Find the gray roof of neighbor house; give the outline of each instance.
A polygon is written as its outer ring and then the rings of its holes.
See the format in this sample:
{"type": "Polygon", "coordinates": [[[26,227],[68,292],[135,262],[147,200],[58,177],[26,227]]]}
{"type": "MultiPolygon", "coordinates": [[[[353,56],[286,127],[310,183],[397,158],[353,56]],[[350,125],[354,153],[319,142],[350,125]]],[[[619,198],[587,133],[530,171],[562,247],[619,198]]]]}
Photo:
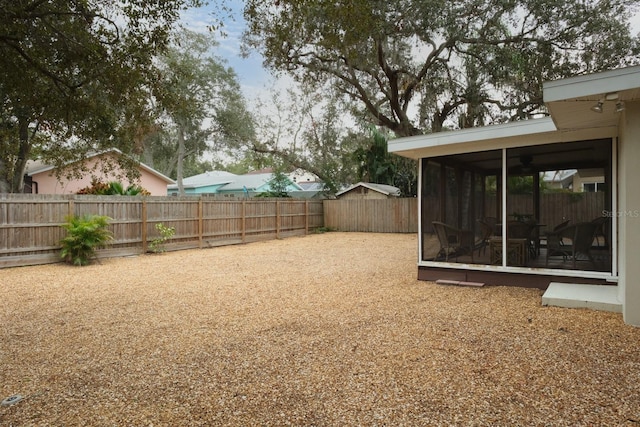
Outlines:
{"type": "Polygon", "coordinates": [[[575,169],[566,169],[568,170],[548,171],[543,172],[542,181],[549,182],[564,182],[572,178],[576,174],[577,170],[575,169]]]}
{"type": "Polygon", "coordinates": [[[362,186],[386,195],[396,196],[400,196],[400,189],[396,187],[388,185],[374,183],[358,182],[341,191],[335,194],[339,196],[356,188],[362,186]]]}
{"type": "MultiPolygon", "coordinates": [[[[34,160],[36,161],[28,160],[26,168],[26,174],[30,176],[43,172],[55,169],[55,166],[45,163],[40,160],[34,160]]],[[[173,184],[175,181],[147,165],[141,162],[137,162],[142,170],[143,169],[169,183],[173,184]]],[[[88,154],[86,157],[87,159],[112,152],[119,155],[126,155],[123,152],[116,148],[112,148],[107,150],[88,154]]],[[[75,162],[70,162],[67,164],[71,164],[75,162]]]]}
{"type": "MultiPolygon", "coordinates": [[[[201,174],[183,178],[183,187],[188,188],[195,188],[216,185],[227,184],[238,178],[238,175],[224,171],[208,171],[201,174]]],[[[168,189],[176,189],[178,188],[177,184],[168,185],[168,189]]]]}

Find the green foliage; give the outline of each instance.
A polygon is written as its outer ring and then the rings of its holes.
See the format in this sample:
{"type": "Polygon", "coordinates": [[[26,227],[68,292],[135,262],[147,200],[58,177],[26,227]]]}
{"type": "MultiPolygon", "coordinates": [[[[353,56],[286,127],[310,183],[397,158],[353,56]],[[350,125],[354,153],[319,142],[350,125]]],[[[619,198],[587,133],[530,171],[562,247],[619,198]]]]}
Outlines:
{"type": "Polygon", "coordinates": [[[211,141],[230,144],[237,139],[245,140],[253,135],[252,120],[247,110],[237,77],[233,69],[227,67],[222,59],[211,55],[211,51],[218,46],[210,34],[201,34],[184,30],[176,35],[176,42],[162,55],[158,58],[158,73],[160,77],[151,97],[164,124],[154,138],[148,140],[145,148],[147,157],[153,159],[152,164],[167,175],[176,178],[180,194],[183,194],[182,181],[187,171],[199,170],[197,159],[207,151],[218,151],[211,141]]]}
{"type": "Polygon", "coordinates": [[[271,69],[288,73],[299,81],[330,85],[349,97],[360,111],[365,113],[373,124],[385,127],[398,136],[441,131],[447,128],[476,126],[493,122],[524,119],[544,112],[541,82],[638,63],[639,41],[630,35],[629,20],[637,0],[533,0],[521,1],[499,0],[442,0],[348,1],[300,0],[246,0],[244,13],[247,28],[244,39],[246,50],[254,49],[260,52],[271,69]]]}
{"type": "Polygon", "coordinates": [[[109,1],[103,0],[3,1],[0,10],[0,144],[0,191],[21,192],[26,163],[36,149],[43,160],[57,167],[82,158],[86,153],[116,147],[129,154],[151,120],[146,91],[157,82],[153,60],[169,43],[172,30],[184,7],[201,4],[199,0],[154,1],[145,0],[109,1]]]}
{"type": "Polygon", "coordinates": [[[270,191],[267,193],[269,197],[290,197],[287,190],[288,186],[292,183],[284,172],[282,166],[275,168],[273,174],[273,178],[269,182],[270,191]]]}
{"type": "Polygon", "coordinates": [[[146,195],[150,195],[150,193],[139,185],[132,184],[125,188],[121,182],[117,181],[113,181],[108,183],[104,183],[97,180],[93,180],[91,186],[79,190],[76,194],[93,195],[118,195],[127,196],[146,195]]]}
{"type": "Polygon", "coordinates": [[[353,154],[358,166],[358,180],[361,181],[395,186],[399,188],[404,197],[417,195],[417,164],[414,160],[403,158],[394,154],[388,153],[388,148],[387,139],[385,135],[376,129],[372,129],[371,136],[367,145],[361,145],[353,154]]]}
{"type": "Polygon", "coordinates": [[[175,228],[166,226],[162,223],[156,223],[155,228],[159,234],[159,237],[154,238],[149,244],[149,251],[155,253],[162,253],[166,251],[165,245],[168,240],[172,238],[175,234],[175,228]]]}
{"type": "Polygon", "coordinates": [[[526,176],[509,176],[507,180],[507,187],[509,194],[514,194],[529,195],[533,194],[533,176],[528,175],[526,176]]]}
{"type": "Polygon", "coordinates": [[[81,217],[75,216],[70,216],[66,218],[66,223],[61,226],[67,230],[67,235],[60,241],[62,248],[61,253],[61,257],[65,262],[80,266],[87,265],[95,256],[96,249],[106,246],[112,238],[112,234],[108,229],[109,222],[110,218],[106,216],[92,215],[86,215],[81,217]]]}

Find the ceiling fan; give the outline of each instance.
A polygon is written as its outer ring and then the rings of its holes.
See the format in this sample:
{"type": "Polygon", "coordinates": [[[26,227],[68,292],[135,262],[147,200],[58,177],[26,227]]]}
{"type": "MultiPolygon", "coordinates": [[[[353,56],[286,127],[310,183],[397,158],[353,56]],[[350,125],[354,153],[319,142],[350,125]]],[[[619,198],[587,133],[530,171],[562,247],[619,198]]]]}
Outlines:
{"type": "Polygon", "coordinates": [[[536,170],[533,164],[533,156],[529,154],[523,154],[519,156],[519,164],[511,167],[508,171],[512,174],[521,175],[526,174],[530,174],[536,171],[536,170]]]}

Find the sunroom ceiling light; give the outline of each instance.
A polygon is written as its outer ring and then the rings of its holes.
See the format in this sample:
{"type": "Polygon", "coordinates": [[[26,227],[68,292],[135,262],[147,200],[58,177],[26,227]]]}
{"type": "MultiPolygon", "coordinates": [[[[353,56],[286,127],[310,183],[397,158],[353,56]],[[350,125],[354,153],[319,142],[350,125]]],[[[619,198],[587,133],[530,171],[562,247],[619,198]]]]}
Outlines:
{"type": "Polygon", "coordinates": [[[597,104],[592,107],[591,106],[591,110],[597,113],[602,113],[603,111],[603,101],[601,100],[597,102],[597,104]]]}

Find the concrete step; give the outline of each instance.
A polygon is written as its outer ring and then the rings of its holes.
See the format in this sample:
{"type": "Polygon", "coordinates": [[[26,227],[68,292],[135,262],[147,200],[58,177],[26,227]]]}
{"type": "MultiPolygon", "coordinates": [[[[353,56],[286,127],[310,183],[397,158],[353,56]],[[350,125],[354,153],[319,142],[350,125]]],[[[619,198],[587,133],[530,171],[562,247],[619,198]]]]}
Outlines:
{"type": "Polygon", "coordinates": [[[618,299],[618,287],[606,285],[593,285],[570,283],[551,282],[545,293],[542,297],[542,305],[563,307],[570,308],[586,308],[596,310],[622,313],[622,303],[618,299]]]}

